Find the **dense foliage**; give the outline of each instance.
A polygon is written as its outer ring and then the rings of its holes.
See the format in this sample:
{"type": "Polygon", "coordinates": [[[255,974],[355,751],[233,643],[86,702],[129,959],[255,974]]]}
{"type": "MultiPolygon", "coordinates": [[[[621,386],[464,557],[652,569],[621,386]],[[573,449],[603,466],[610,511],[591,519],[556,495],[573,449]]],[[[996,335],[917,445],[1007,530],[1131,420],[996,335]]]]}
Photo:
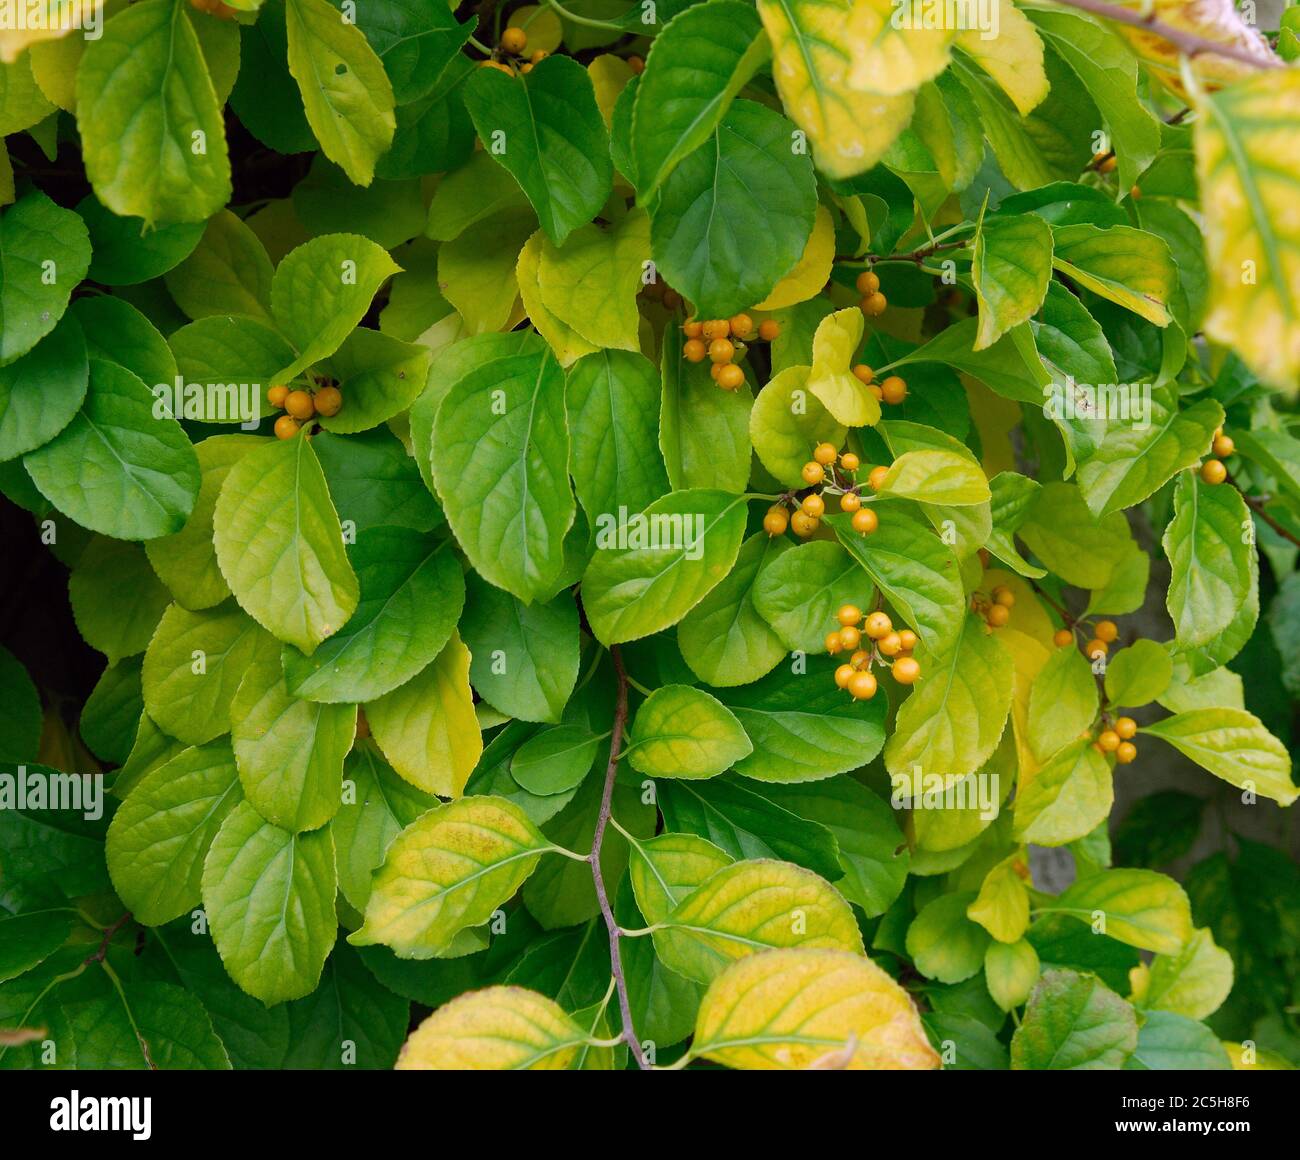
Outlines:
{"type": "Polygon", "coordinates": [[[516,8],[425,0],[43,0],[56,27],[0,30],[0,492],[23,511],[32,549],[62,562],[77,632],[107,663],[83,706],[28,676],[38,649],[0,654],[0,1067],[1283,1068],[1299,1061],[1300,870],[1286,852],[1293,692],[1300,693],[1300,440],[1291,432],[1300,368],[1300,92],[1294,21],[1261,36],[1223,0],[1154,0],[1145,9],[1044,3],[968,5],[978,26],[886,0],[583,0],[516,8]],[[1141,796],[1113,829],[1114,797],[1156,758],[1190,787],[1141,796]]]}

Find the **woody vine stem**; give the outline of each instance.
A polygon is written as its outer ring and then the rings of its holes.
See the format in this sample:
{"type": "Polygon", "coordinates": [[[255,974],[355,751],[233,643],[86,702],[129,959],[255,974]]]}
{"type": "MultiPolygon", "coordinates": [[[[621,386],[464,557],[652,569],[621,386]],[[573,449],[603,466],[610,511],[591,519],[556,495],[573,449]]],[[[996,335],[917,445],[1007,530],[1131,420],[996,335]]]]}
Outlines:
{"type": "Polygon", "coordinates": [[[599,811],[593,837],[592,849],[588,856],[599,906],[608,932],[612,973],[616,987],[622,1026],[622,1034],[640,1070],[649,1070],[650,1066],[644,1055],[633,1025],[627,984],[622,962],[620,940],[623,933],[614,916],[601,871],[600,861],[604,837],[611,819],[612,799],[628,713],[628,679],[619,649],[616,645],[609,649],[617,680],[616,703],[610,739],[610,753],[599,811]]]}

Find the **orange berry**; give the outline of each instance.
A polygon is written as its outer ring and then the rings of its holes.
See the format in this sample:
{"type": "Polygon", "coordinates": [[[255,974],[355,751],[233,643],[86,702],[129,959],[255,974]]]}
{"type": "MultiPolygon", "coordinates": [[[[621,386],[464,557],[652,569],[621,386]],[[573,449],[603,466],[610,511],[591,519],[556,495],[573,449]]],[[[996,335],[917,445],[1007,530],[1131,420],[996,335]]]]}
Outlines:
{"type": "Polygon", "coordinates": [[[1074,633],[1070,629],[1062,628],[1054,632],[1053,641],[1056,647],[1061,648],[1068,646],[1074,641],[1074,633]]]}
{"type": "Polygon", "coordinates": [[[887,298],[881,293],[877,291],[861,299],[860,307],[863,313],[870,317],[876,317],[884,313],[887,306],[887,298]]]}
{"type": "Polygon", "coordinates": [[[859,293],[865,297],[877,292],[880,286],[880,279],[874,272],[867,270],[859,274],[856,280],[855,285],[859,293]]]}
{"type": "Polygon", "coordinates": [[[884,402],[884,395],[881,387],[877,384],[872,383],[867,385],[869,391],[874,398],[879,402],[884,402]]]}
{"type": "Polygon", "coordinates": [[[920,664],[914,657],[901,657],[893,663],[892,671],[894,679],[901,684],[909,685],[915,682],[920,674],[920,664]]]}
{"type": "Polygon", "coordinates": [[[738,389],[745,381],[744,371],[738,366],[733,363],[717,364],[717,372],[714,377],[719,386],[725,390],[732,391],[738,389]]]}
{"type": "Polygon", "coordinates": [[[991,595],[994,602],[1008,608],[1014,607],[1015,601],[1015,595],[1008,587],[1000,585],[993,589],[991,595]]]}
{"type": "Polygon", "coordinates": [[[1113,153],[1108,156],[1104,156],[1097,164],[1096,168],[1099,173],[1109,173],[1115,170],[1117,166],[1117,158],[1113,153]]]}
{"type": "Polygon", "coordinates": [[[882,611],[877,611],[872,613],[866,618],[865,629],[867,636],[874,640],[880,640],[889,634],[893,629],[892,621],[888,615],[882,611]]]}
{"type": "Polygon", "coordinates": [[[903,651],[900,634],[896,632],[890,632],[877,642],[877,647],[881,654],[893,658],[903,651]]]}
{"type": "Polygon", "coordinates": [[[310,419],[315,412],[315,405],[311,395],[307,391],[299,389],[290,392],[285,399],[285,409],[289,415],[296,419],[303,420],[310,419]]]}
{"type": "Polygon", "coordinates": [[[683,356],[692,363],[700,363],[707,357],[708,349],[700,338],[690,338],[683,344],[683,356]]]}
{"type": "Polygon", "coordinates": [[[869,700],[876,694],[878,686],[877,680],[872,673],[865,671],[859,671],[854,674],[849,683],[848,690],[855,700],[869,700]]]}
{"type": "Polygon", "coordinates": [[[918,642],[918,638],[915,632],[909,629],[904,629],[899,631],[900,640],[905,651],[910,651],[915,648],[918,642]]]}
{"type": "Polygon", "coordinates": [[[835,655],[841,650],[840,636],[838,631],[833,631],[826,636],[825,641],[825,648],[830,655],[835,655]]]}
{"type": "Polygon", "coordinates": [[[854,492],[845,492],[840,497],[840,510],[847,513],[853,513],[859,510],[861,506],[861,500],[858,494],[854,492]]]}
{"type": "Polygon", "coordinates": [[[819,525],[819,520],[806,514],[801,510],[793,513],[791,520],[791,526],[796,535],[805,538],[812,535],[819,525]]]}
{"type": "Polygon", "coordinates": [[[847,604],[842,606],[837,612],[837,620],[843,626],[854,626],[860,623],[863,619],[863,615],[859,608],[851,604],[847,604]]]}
{"type": "Polygon", "coordinates": [[[1096,638],[1106,643],[1110,643],[1116,640],[1118,635],[1118,627],[1112,620],[1101,620],[1095,625],[1094,634],[1096,638]]]}
{"type": "Polygon", "coordinates": [[[703,338],[710,343],[716,339],[726,339],[730,332],[729,321],[715,319],[703,321],[702,330],[703,338]]]}
{"type": "Polygon", "coordinates": [[[851,664],[845,664],[837,668],[834,675],[836,683],[840,688],[847,688],[856,671],[851,664]]]}
{"type": "Polygon", "coordinates": [[[730,332],[737,337],[742,338],[748,337],[752,333],[754,325],[749,315],[742,313],[738,313],[729,320],[730,332]]]}
{"type": "Polygon", "coordinates": [[[1116,749],[1116,758],[1119,763],[1124,764],[1130,763],[1137,757],[1137,748],[1131,741],[1122,741],[1116,749]]]}
{"type": "Polygon", "coordinates": [[[708,354],[711,361],[718,364],[730,363],[735,356],[735,348],[732,342],[725,338],[716,338],[709,343],[708,354]]]}
{"type": "Polygon", "coordinates": [[[1235,443],[1231,437],[1219,433],[1213,440],[1212,449],[1214,455],[1221,459],[1229,458],[1235,451],[1235,443]]]}
{"type": "Polygon", "coordinates": [[[1130,717],[1124,716],[1118,718],[1115,723],[1115,731],[1121,739],[1128,740],[1135,736],[1138,730],[1137,722],[1130,717]]]}
{"type": "Polygon", "coordinates": [[[683,324],[682,330],[687,339],[699,339],[703,331],[703,324],[699,321],[689,321],[683,324]]]}
{"type": "Polygon", "coordinates": [[[298,432],[300,428],[299,422],[289,415],[281,415],[274,424],[274,432],[276,437],[283,440],[293,438],[298,432]]]}
{"type": "Polygon", "coordinates": [[[815,485],[823,481],[825,474],[824,468],[821,464],[814,461],[810,461],[804,465],[801,471],[801,475],[804,481],[809,485],[815,485]]]}
{"type": "Polygon", "coordinates": [[[868,664],[871,659],[871,654],[868,650],[858,649],[851,654],[850,663],[856,670],[868,664]]]}
{"type": "Polygon", "coordinates": [[[1107,643],[1095,638],[1086,643],[1084,649],[1085,655],[1090,659],[1095,659],[1099,653],[1104,656],[1108,651],[1107,643]]]}
{"type": "Polygon", "coordinates": [[[331,386],[326,386],[317,390],[314,397],[314,405],[318,414],[329,417],[337,414],[341,408],[343,400],[341,393],[337,387],[331,386]]]}
{"type": "Polygon", "coordinates": [[[842,627],[839,633],[841,647],[847,650],[852,650],[857,648],[861,642],[861,631],[853,625],[842,627]]]}
{"type": "Polygon", "coordinates": [[[869,487],[874,491],[878,491],[882,485],[889,471],[888,467],[881,465],[873,468],[868,475],[867,482],[869,487]]]}
{"type": "Polygon", "coordinates": [[[538,49],[533,52],[530,57],[530,60],[534,65],[538,63],[549,55],[546,50],[538,49]]]}
{"type": "Polygon", "coordinates": [[[525,62],[520,67],[520,73],[525,75],[531,72],[534,66],[531,62],[525,62]]]}
{"type": "Polygon", "coordinates": [[[627,58],[627,62],[633,73],[639,75],[644,71],[645,65],[644,59],[634,55],[627,58]]]}
{"type": "Polygon", "coordinates": [[[509,53],[517,55],[523,52],[527,43],[527,36],[523,29],[511,26],[507,28],[502,34],[500,43],[502,48],[509,53]]]}
{"type": "Polygon", "coordinates": [[[821,495],[815,493],[807,496],[802,500],[801,507],[806,514],[815,518],[819,518],[825,513],[825,504],[821,495]]]}
{"type": "Polygon", "coordinates": [[[765,514],[763,524],[764,530],[771,536],[781,535],[787,530],[789,520],[784,508],[774,507],[765,514]]]}
{"type": "Polygon", "coordinates": [[[272,385],[268,390],[267,395],[268,402],[274,407],[282,408],[289,392],[288,387],[284,385],[272,385]]]}
{"type": "Polygon", "coordinates": [[[986,617],[988,624],[996,628],[1005,626],[1008,622],[1010,618],[1010,610],[1006,607],[1000,604],[993,604],[988,610],[986,617]]]}
{"type": "Polygon", "coordinates": [[[857,364],[852,367],[852,373],[864,384],[872,384],[874,377],[874,372],[872,368],[865,364],[857,364]]]}
{"type": "Polygon", "coordinates": [[[858,456],[850,452],[846,452],[841,457],[841,465],[845,471],[854,472],[860,467],[860,461],[858,456]]]}
{"type": "Polygon", "coordinates": [[[878,515],[869,507],[863,507],[852,515],[851,525],[854,531],[864,535],[873,534],[877,529],[879,524],[878,515]]]}
{"type": "Polygon", "coordinates": [[[824,466],[828,466],[834,463],[837,457],[837,452],[833,444],[827,443],[820,443],[816,447],[813,453],[813,460],[818,463],[824,466]]]}
{"type": "Polygon", "coordinates": [[[888,376],[880,385],[884,402],[894,405],[901,403],[907,396],[907,387],[905,382],[900,376],[888,376]]]}
{"type": "Polygon", "coordinates": [[[1115,752],[1119,747],[1122,740],[1116,731],[1110,730],[1105,730],[1097,737],[1097,745],[1104,752],[1115,752]]]}
{"type": "Polygon", "coordinates": [[[759,327],[759,336],[762,340],[770,342],[779,336],[780,332],[780,327],[779,322],[769,319],[762,322],[759,327]]]}
{"type": "Polygon", "coordinates": [[[1219,485],[1226,479],[1227,473],[1225,465],[1219,460],[1211,458],[1206,460],[1201,468],[1200,474],[1203,481],[1209,485],[1219,485]]]}

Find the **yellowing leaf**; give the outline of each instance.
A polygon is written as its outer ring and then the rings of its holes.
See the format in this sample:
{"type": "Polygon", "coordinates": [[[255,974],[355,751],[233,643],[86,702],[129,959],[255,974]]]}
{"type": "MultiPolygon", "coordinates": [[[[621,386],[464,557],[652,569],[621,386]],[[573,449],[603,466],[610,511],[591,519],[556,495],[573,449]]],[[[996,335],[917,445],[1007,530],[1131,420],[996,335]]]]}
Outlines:
{"type": "MultiPolygon", "coordinates": [[[[90,29],[102,16],[103,0],[28,0],[23,6],[26,28],[0,28],[0,62],[10,64],[16,61],[22,52],[32,44],[63,38],[75,30],[90,29]]],[[[16,4],[9,12],[19,10],[16,4]]]]}
{"type": "Polygon", "coordinates": [[[612,123],[614,106],[618,97],[633,75],[632,69],[624,59],[611,53],[606,53],[594,58],[587,67],[595,92],[597,104],[608,129],[612,123]]]}
{"type": "Polygon", "coordinates": [[[867,957],[840,951],[798,949],[772,951],[744,958],[720,974],[704,996],[697,1019],[691,1052],[733,1068],[752,1070],[842,1069],[849,1070],[933,1070],[940,1066],[909,995],[867,957]]]}
{"type": "Polygon", "coordinates": [[[1287,748],[1252,714],[1244,710],[1223,708],[1192,709],[1143,727],[1141,732],[1160,737],[1208,771],[1237,787],[1287,806],[1296,800],[1300,793],[1291,779],[1292,762],[1287,748]]]}
{"type": "Polygon", "coordinates": [[[825,206],[818,204],[813,229],[801,258],[793,271],[778,282],[766,299],[756,305],[755,310],[779,310],[811,298],[820,292],[830,277],[835,253],[835,235],[833,219],[825,206]]]}
{"type": "Polygon", "coordinates": [[[1044,69],[1044,47],[1040,36],[1027,17],[1011,4],[998,4],[995,9],[999,15],[997,34],[987,38],[978,29],[960,31],[955,38],[956,47],[973,60],[993,78],[1015,105],[1021,115],[1025,116],[1047,97],[1050,85],[1044,69]]]}
{"type": "Polygon", "coordinates": [[[1210,929],[1198,929],[1178,955],[1157,955],[1148,966],[1144,964],[1130,972],[1133,989],[1133,1002],[1142,1009],[1167,1011],[1200,1020],[1206,1019],[1220,1007],[1232,989],[1235,968],[1228,952],[1217,946],[1210,929]]]}
{"type": "Polygon", "coordinates": [[[494,986],[460,995],[425,1019],[404,1043],[395,1066],[399,1070],[566,1070],[589,1036],[556,1002],[534,991],[515,986],[494,986]]]}
{"type": "Polygon", "coordinates": [[[818,169],[832,178],[843,179],[862,173],[874,166],[911,118],[915,99],[910,91],[891,96],[857,91],[850,86],[848,74],[851,62],[843,35],[854,0],[759,0],[759,13],[773,45],[773,73],[785,110],[811,140],[818,169]]]}
{"type": "Polygon", "coordinates": [[[1237,352],[1258,375],[1274,385],[1294,392],[1300,379],[1300,217],[1294,212],[1300,194],[1295,159],[1300,153],[1300,71],[1270,71],[1203,99],[1195,135],[1197,167],[1200,181],[1211,285],[1215,287],[1204,324],[1207,335],[1237,352]]]}
{"type": "Polygon", "coordinates": [[[947,66],[955,30],[944,28],[908,27],[909,17],[922,15],[922,4],[908,4],[901,7],[892,0],[853,0],[841,34],[850,54],[851,62],[849,82],[852,89],[885,95],[909,93],[936,76],[947,66]]]}
{"type": "Polygon", "coordinates": [[[1022,855],[1018,852],[992,868],[985,877],[977,897],[967,908],[967,917],[983,926],[996,940],[1005,943],[1016,943],[1027,929],[1029,921],[1029,897],[1024,882],[1017,871],[1017,865],[1022,862],[1022,855]]]}
{"type": "Polygon", "coordinates": [[[501,797],[476,795],[442,805],[420,816],[395,837],[375,875],[363,926],[348,939],[355,945],[388,945],[402,958],[428,959],[445,953],[460,932],[486,923],[497,908],[517,892],[535,868],[542,854],[555,848],[517,805],[501,797]]]}
{"type": "Polygon", "coordinates": [[[551,311],[544,303],[539,283],[539,269],[543,243],[547,240],[544,231],[538,230],[529,239],[520,252],[516,268],[519,292],[529,319],[550,346],[561,366],[567,368],[583,356],[597,352],[599,348],[593,345],[551,311]]]}
{"type": "Polygon", "coordinates": [[[879,421],[881,412],[880,404],[865,385],[850,370],[853,357],[861,341],[864,328],[863,315],[857,307],[837,311],[821,321],[814,334],[812,367],[807,386],[837,421],[847,426],[873,426],[879,421]]]}
{"type": "Polygon", "coordinates": [[[473,697],[469,682],[470,653],[455,632],[437,658],[410,681],[366,706],[367,718],[382,752],[399,774],[416,787],[445,797],[459,797],[482,752],[482,740],[473,706],[473,697]]]}

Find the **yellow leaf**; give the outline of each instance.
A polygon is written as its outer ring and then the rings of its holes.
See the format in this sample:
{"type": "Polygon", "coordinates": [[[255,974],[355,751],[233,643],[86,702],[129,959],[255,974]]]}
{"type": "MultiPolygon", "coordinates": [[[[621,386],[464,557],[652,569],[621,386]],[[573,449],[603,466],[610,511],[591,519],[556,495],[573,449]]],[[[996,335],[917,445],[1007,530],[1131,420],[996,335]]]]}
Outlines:
{"type": "Polygon", "coordinates": [[[463,994],[440,1007],[420,1024],[402,1047],[396,1065],[396,1070],[565,1070],[572,1064],[588,1037],[581,1027],[554,1001],[534,991],[515,986],[495,986],[463,994]]]}
{"type": "Polygon", "coordinates": [[[614,226],[606,228],[591,224],[573,231],[559,248],[546,238],[541,243],[537,277],[543,305],[553,315],[594,347],[639,351],[639,312],[636,298],[642,284],[643,263],[650,257],[650,234],[648,214],[636,208],[614,226]]]}
{"type": "Polygon", "coordinates": [[[587,67],[594,88],[597,104],[608,129],[612,125],[613,109],[618,98],[633,74],[632,69],[624,59],[611,53],[607,53],[596,57],[587,67]]]}
{"type": "Polygon", "coordinates": [[[1044,47],[1040,36],[1027,17],[1011,4],[999,4],[993,9],[1001,14],[996,35],[987,38],[978,30],[963,30],[957,34],[955,45],[993,78],[1024,117],[1046,98],[1050,87],[1044,67],[1044,47]]]}
{"type": "Polygon", "coordinates": [[[848,426],[874,426],[881,417],[880,404],[869,390],[851,371],[852,359],[862,339],[865,324],[860,309],[853,307],[832,313],[820,322],[814,334],[812,367],[807,386],[838,422],[848,426]]]}
{"type": "Polygon", "coordinates": [[[718,976],[705,995],[698,1014],[691,1052],[732,1068],[751,1070],[788,1070],[834,1068],[849,1070],[930,1070],[940,1068],[940,1059],[931,1047],[910,997],[890,976],[865,956],[834,950],[791,949],[766,952],[741,959],[718,976]]]}
{"type": "Polygon", "coordinates": [[[796,267],[776,285],[766,299],[753,309],[771,311],[781,309],[810,299],[820,292],[830,277],[835,253],[835,235],[833,218],[825,206],[818,204],[813,230],[805,247],[804,253],[796,267]]]}
{"type": "Polygon", "coordinates": [[[1194,137],[1212,285],[1216,287],[1203,328],[1212,339],[1234,349],[1260,378],[1293,393],[1300,384],[1300,162],[1300,70],[1271,71],[1203,99],[1194,137]]]}
{"type": "Polygon", "coordinates": [[[562,366],[567,368],[583,356],[596,352],[599,348],[590,343],[546,307],[543,301],[538,279],[538,273],[543,244],[550,244],[543,231],[539,230],[531,236],[519,254],[516,270],[519,291],[525,311],[532,324],[548,343],[562,366]]]}
{"type": "Polygon", "coordinates": [[[1247,1048],[1245,1044],[1231,1041],[1220,1041],[1229,1057],[1233,1070],[1295,1070],[1294,1066],[1281,1055],[1256,1048],[1253,1043],[1247,1048]]]}
{"type": "Polygon", "coordinates": [[[1036,639],[1012,627],[1007,627],[998,632],[1003,644],[1012,656],[1014,667],[1014,676],[1011,719],[1018,762],[1018,784],[1023,791],[1041,766],[1028,742],[1028,704],[1033,682],[1051,655],[1050,650],[1036,639]]]}
{"type": "Polygon", "coordinates": [[[953,29],[919,27],[924,21],[921,1],[900,5],[893,0],[853,0],[843,34],[851,59],[849,84],[855,90],[887,95],[910,93],[943,71],[950,59],[950,46],[956,33],[953,29]],[[906,21],[918,26],[906,27],[906,21]]]}
{"type": "Polygon", "coordinates": [[[911,118],[915,99],[910,91],[894,95],[858,91],[851,87],[848,74],[851,63],[844,38],[853,0],[759,0],[759,13],[773,46],[773,75],[786,112],[811,140],[818,168],[830,178],[843,179],[862,173],[874,166],[911,118]]]}
{"type": "Polygon", "coordinates": [[[446,300],[456,308],[472,334],[505,330],[518,293],[515,272],[519,254],[535,224],[533,212],[512,210],[499,213],[469,226],[455,239],[441,243],[438,254],[438,284],[446,300]]]}
{"type": "Polygon", "coordinates": [[[1029,898],[1024,882],[1017,871],[1017,864],[1023,864],[1024,858],[1020,850],[993,867],[984,878],[978,896],[967,908],[967,917],[982,926],[999,942],[1016,943],[1025,932],[1029,923],[1029,898]]]}
{"type": "Polygon", "coordinates": [[[527,34],[526,52],[531,53],[540,50],[550,53],[558,49],[563,39],[563,26],[558,15],[549,7],[530,5],[515,9],[508,19],[508,26],[520,28],[527,34]]]}
{"type": "MultiPolygon", "coordinates": [[[[0,62],[12,64],[26,48],[36,43],[61,39],[73,31],[89,30],[100,26],[103,0],[26,0],[22,6],[26,28],[0,28],[0,62]]],[[[8,10],[12,12],[20,6],[14,5],[8,10]]],[[[80,34],[76,39],[84,40],[88,38],[80,34]]]]}
{"type": "Polygon", "coordinates": [[[395,771],[418,788],[446,797],[459,797],[482,752],[482,738],[478,728],[469,681],[470,653],[455,632],[438,657],[413,679],[365,706],[367,718],[379,746],[395,771]]]}

